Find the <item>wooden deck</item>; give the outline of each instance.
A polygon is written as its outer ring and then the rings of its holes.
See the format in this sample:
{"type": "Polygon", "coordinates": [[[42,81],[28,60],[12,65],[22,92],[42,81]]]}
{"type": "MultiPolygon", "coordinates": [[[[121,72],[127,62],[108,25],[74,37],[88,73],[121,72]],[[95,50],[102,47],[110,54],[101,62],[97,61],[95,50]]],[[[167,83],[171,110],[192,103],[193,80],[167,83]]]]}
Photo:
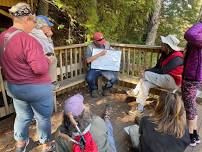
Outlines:
{"type": "MultiPolygon", "coordinates": [[[[122,92],[117,92],[108,97],[101,97],[97,99],[92,99],[85,89],[80,88],[80,89],[75,91],[75,93],[80,92],[85,95],[85,103],[89,104],[90,105],[93,112],[94,113],[101,116],[104,110],[104,108],[107,103],[111,103],[113,107],[112,122],[114,128],[114,132],[115,140],[118,152],[132,152],[131,142],[130,141],[129,136],[125,133],[123,129],[124,127],[129,125],[134,124],[134,117],[130,116],[127,114],[130,108],[130,103],[129,105],[126,101],[126,95],[122,92]]],[[[14,144],[15,142],[13,138],[13,129],[14,115],[12,115],[6,118],[7,119],[0,120],[0,151],[3,152],[14,152],[14,144]]],[[[54,113],[54,114],[52,118],[52,133],[54,134],[55,131],[60,124],[62,120],[62,109],[64,101],[69,95],[65,94],[64,95],[60,95],[58,99],[58,111],[60,112],[54,113]]],[[[41,146],[38,145],[36,131],[36,127],[35,125],[31,125],[30,130],[30,135],[32,139],[28,147],[28,151],[33,152],[39,152],[41,147],[41,146]]],[[[202,119],[199,117],[202,117],[202,105],[198,105],[199,119],[199,131],[201,138],[202,136],[202,119]]],[[[202,144],[199,144],[197,147],[193,148],[188,147],[186,151],[187,152],[201,152],[202,150],[202,144]]]]}

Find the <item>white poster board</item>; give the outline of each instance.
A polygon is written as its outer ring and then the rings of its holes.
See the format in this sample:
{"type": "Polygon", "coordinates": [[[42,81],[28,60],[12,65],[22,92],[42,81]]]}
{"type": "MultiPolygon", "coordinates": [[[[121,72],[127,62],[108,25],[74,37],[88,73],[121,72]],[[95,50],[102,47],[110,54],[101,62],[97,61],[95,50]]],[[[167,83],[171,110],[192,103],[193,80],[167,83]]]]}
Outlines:
{"type": "MultiPolygon", "coordinates": [[[[110,70],[108,71],[118,71],[120,70],[121,56],[121,51],[113,50],[108,50],[104,49],[108,52],[103,56],[101,56],[99,57],[91,63],[91,69],[110,70]]],[[[100,49],[94,48],[92,54],[93,55],[95,55],[104,50],[102,49],[100,49]]]]}

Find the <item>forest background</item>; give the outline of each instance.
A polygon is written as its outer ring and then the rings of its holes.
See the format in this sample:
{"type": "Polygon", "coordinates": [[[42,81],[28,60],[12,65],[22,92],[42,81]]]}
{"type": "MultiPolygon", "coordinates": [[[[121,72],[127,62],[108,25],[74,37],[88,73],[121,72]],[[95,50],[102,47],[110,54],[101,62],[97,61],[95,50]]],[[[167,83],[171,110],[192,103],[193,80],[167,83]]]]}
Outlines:
{"type": "Polygon", "coordinates": [[[54,39],[56,46],[67,45],[71,44],[88,42],[91,40],[92,34],[96,31],[100,31],[104,33],[106,39],[111,42],[115,43],[136,44],[159,45],[160,41],[160,35],[175,34],[181,41],[180,45],[184,47],[186,43],[184,39],[184,32],[191,26],[199,21],[202,13],[202,0],[37,0],[36,6],[37,14],[49,15],[55,23],[54,30],[55,34],[54,39]]]}

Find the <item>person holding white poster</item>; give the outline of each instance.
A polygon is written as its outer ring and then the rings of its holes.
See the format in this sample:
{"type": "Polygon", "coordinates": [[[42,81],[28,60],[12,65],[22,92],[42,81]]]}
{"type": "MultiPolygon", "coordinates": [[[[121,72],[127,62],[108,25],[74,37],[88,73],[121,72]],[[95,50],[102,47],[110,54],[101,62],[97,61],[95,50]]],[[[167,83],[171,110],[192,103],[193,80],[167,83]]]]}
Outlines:
{"type": "Polygon", "coordinates": [[[117,81],[117,72],[115,71],[104,70],[96,69],[92,69],[91,67],[91,63],[100,57],[102,57],[108,52],[105,50],[111,50],[110,44],[106,41],[102,33],[100,32],[95,32],[93,36],[93,42],[87,46],[86,55],[85,53],[85,58],[89,68],[87,73],[86,80],[88,84],[91,95],[94,98],[98,97],[98,87],[97,85],[98,77],[103,76],[108,80],[106,84],[103,87],[103,93],[101,93],[105,96],[110,94],[110,90],[115,82],[117,81]],[[93,49],[97,49],[95,48],[102,49],[104,50],[94,55],[93,54],[93,49]]]}

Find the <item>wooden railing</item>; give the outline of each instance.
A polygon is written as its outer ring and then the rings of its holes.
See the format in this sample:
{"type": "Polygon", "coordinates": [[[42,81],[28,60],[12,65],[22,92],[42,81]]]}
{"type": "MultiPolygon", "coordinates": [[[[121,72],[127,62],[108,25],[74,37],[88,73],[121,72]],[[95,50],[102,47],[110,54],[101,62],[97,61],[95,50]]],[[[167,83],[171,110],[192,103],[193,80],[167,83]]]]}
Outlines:
{"type": "MultiPolygon", "coordinates": [[[[139,77],[142,70],[151,67],[155,65],[160,55],[160,47],[156,46],[150,46],[126,44],[112,44],[112,47],[116,49],[117,50],[121,50],[122,52],[120,75],[127,77],[133,78],[134,77],[139,77]]],[[[58,66],[57,70],[58,80],[61,83],[72,82],[74,85],[73,81],[77,80],[79,80],[75,78],[81,78],[84,80],[87,68],[86,68],[84,60],[84,55],[86,48],[87,44],[75,44],[77,45],[73,45],[61,47],[56,47],[55,49],[55,53],[58,60],[58,66]]],[[[5,89],[0,73],[0,79],[1,83],[0,87],[1,93],[3,93],[2,99],[0,99],[4,102],[2,102],[5,106],[0,107],[0,118],[13,112],[13,108],[12,103],[9,104],[5,93],[5,89]]],[[[80,82],[82,81],[77,81],[80,82]]]]}
{"type": "Polygon", "coordinates": [[[142,71],[155,65],[157,61],[160,56],[160,51],[161,47],[157,46],[148,46],[142,45],[124,44],[112,44],[112,47],[118,50],[121,50],[122,52],[121,66],[120,73],[121,75],[131,77],[138,77],[141,75],[142,71]]]}
{"type": "MultiPolygon", "coordinates": [[[[141,72],[142,71],[146,69],[155,65],[160,55],[160,47],[158,46],[132,45],[134,44],[112,44],[112,47],[116,50],[120,50],[122,51],[122,55],[121,64],[120,74],[126,76],[139,77],[141,72]]],[[[56,47],[55,49],[55,53],[57,57],[58,61],[58,70],[57,68],[58,81],[60,81],[66,79],[71,79],[80,75],[81,75],[85,74],[86,70],[86,68],[84,60],[84,56],[87,44],[77,44],[75,45],[60,47],[56,47]]]]}
{"type": "Polygon", "coordinates": [[[85,73],[84,68],[85,70],[84,59],[84,54],[86,47],[86,45],[84,44],[78,44],[74,45],[61,47],[56,47],[55,49],[55,53],[58,60],[58,67],[57,69],[58,81],[62,81],[65,79],[71,79],[78,76],[82,75],[85,73]]]}

